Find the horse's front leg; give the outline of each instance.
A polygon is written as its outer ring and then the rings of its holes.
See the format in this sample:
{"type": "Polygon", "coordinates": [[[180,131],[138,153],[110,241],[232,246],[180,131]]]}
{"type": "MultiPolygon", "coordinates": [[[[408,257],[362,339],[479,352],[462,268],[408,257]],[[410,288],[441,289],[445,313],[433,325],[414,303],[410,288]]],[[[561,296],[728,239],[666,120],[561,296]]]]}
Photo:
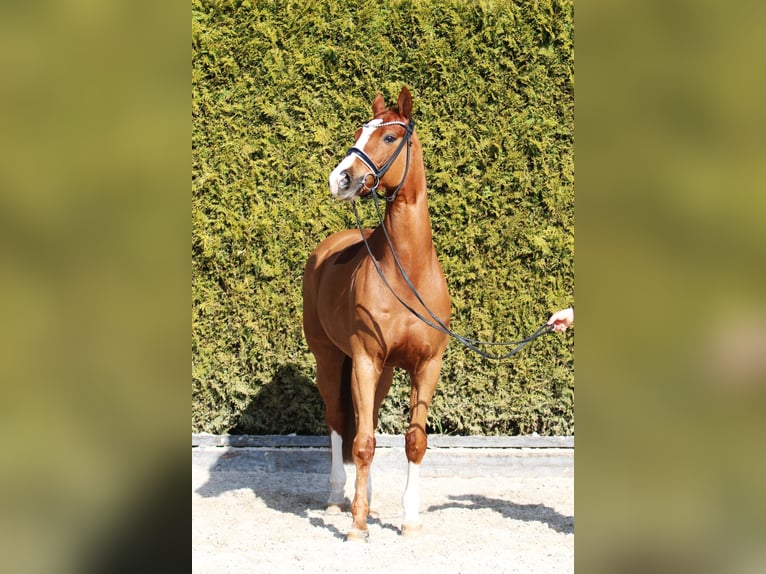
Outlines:
{"type": "Polygon", "coordinates": [[[352,528],[347,537],[349,539],[359,539],[366,540],[368,536],[367,518],[369,511],[368,481],[370,474],[370,468],[374,455],[376,443],[374,433],[374,403],[376,387],[382,370],[374,361],[367,357],[354,357],[351,385],[352,394],[356,417],[357,429],[352,450],[353,459],[356,467],[355,494],[351,506],[353,521],[352,528]]]}
{"type": "Polygon", "coordinates": [[[410,424],[405,436],[405,448],[408,461],[408,468],[407,481],[402,500],[403,510],[402,535],[409,535],[418,534],[422,529],[422,523],[419,513],[420,500],[419,487],[420,466],[427,448],[426,424],[429,407],[434,394],[439,377],[442,363],[441,356],[421,365],[415,372],[411,373],[412,386],[410,404],[410,424]]]}

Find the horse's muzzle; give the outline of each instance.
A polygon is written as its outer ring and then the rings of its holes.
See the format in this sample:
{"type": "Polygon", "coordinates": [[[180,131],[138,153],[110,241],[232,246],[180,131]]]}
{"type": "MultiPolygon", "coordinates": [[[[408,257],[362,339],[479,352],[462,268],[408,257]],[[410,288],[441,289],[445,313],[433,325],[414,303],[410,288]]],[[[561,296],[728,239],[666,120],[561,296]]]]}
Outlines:
{"type": "Polygon", "coordinates": [[[344,171],[339,174],[338,181],[338,189],[341,191],[346,191],[350,186],[351,182],[351,178],[347,171],[344,171]]]}
{"type": "Polygon", "coordinates": [[[334,198],[348,201],[354,199],[362,189],[364,182],[364,178],[353,178],[348,171],[344,170],[336,173],[335,171],[330,175],[329,182],[331,193],[334,198]]]}

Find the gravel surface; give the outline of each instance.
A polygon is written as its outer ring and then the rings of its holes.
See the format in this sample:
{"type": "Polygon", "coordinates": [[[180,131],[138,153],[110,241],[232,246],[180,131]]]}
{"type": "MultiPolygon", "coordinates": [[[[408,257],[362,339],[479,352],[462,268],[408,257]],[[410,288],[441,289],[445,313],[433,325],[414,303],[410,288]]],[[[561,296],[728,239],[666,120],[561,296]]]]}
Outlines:
{"type": "MultiPolygon", "coordinates": [[[[200,446],[192,449],[192,549],[193,573],[298,572],[327,573],[481,573],[486,572],[557,573],[573,572],[574,522],[573,449],[481,448],[429,448],[421,472],[421,516],[424,526],[421,535],[409,537],[400,536],[401,499],[406,479],[406,459],[403,448],[378,448],[373,463],[373,506],[378,515],[369,517],[369,542],[344,541],[351,524],[350,512],[333,515],[324,511],[329,489],[329,450],[325,448],[243,448],[200,446]]],[[[346,496],[353,497],[354,466],[347,465],[346,496]]]]}

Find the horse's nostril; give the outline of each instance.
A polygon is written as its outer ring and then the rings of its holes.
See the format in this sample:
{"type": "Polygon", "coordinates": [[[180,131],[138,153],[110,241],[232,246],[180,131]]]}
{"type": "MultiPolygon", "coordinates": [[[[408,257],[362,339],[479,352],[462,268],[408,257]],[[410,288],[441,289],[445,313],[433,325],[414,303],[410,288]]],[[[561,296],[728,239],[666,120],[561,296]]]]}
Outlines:
{"type": "Polygon", "coordinates": [[[351,179],[348,173],[344,171],[343,173],[342,171],[338,180],[338,184],[341,189],[346,189],[349,187],[351,179]]]}

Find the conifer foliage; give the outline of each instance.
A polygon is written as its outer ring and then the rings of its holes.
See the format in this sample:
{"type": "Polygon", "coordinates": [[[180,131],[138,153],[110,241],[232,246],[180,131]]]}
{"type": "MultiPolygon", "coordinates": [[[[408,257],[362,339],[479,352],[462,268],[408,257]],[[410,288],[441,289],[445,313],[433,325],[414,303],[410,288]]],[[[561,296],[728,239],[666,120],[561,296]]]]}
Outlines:
{"type": "MultiPolygon", "coordinates": [[[[302,332],[302,270],[309,253],[327,234],[356,225],[349,205],[331,200],[326,178],[353,141],[353,132],[371,116],[371,101],[379,91],[392,106],[403,84],[412,92],[416,129],[423,145],[434,240],[452,295],[452,329],[475,339],[514,340],[531,333],[556,310],[574,303],[574,176],[573,153],[574,96],[573,7],[572,0],[540,0],[536,2],[441,0],[335,0],[316,2],[285,0],[192,0],[192,430],[199,432],[324,434],[323,405],[314,385],[315,365],[302,332]]],[[[429,431],[454,434],[574,434],[574,327],[564,335],[551,333],[533,342],[511,360],[496,362],[481,358],[454,341],[450,343],[429,419],[429,431]]],[[[382,409],[379,431],[399,434],[406,429],[410,385],[405,375],[399,372],[382,409]]],[[[372,203],[361,205],[367,227],[377,225],[372,203]]]]}

